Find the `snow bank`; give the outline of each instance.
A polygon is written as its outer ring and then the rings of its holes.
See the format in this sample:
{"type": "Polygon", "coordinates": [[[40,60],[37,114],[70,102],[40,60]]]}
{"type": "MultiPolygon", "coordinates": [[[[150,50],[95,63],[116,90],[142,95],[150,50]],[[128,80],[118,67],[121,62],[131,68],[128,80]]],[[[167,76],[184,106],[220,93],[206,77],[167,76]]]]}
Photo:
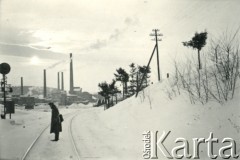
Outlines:
{"type": "Polygon", "coordinates": [[[80,109],[89,108],[93,106],[93,105],[94,104],[90,103],[86,105],[81,103],[78,104],[74,103],[68,106],[65,107],[75,109],[80,109]]]}

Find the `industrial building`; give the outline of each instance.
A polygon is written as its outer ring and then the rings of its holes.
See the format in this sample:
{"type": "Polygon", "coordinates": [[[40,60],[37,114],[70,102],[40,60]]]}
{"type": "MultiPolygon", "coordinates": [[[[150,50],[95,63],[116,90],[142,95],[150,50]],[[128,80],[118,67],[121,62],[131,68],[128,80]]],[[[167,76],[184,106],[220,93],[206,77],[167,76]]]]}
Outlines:
{"type": "Polygon", "coordinates": [[[23,77],[21,77],[21,86],[19,87],[13,86],[12,101],[16,104],[21,106],[25,106],[26,109],[32,109],[39,104],[53,102],[59,103],[57,104],[62,105],[70,105],[74,103],[83,103],[81,104],[95,103],[99,100],[91,94],[87,92],[82,92],[82,88],[74,86],[74,80],[73,61],[73,57],[71,52],[70,54],[70,73],[69,77],[70,83],[70,88],[68,92],[64,89],[64,73],[62,72],[57,72],[57,83],[56,88],[51,88],[47,87],[47,71],[45,68],[43,71],[43,87],[24,86],[23,77]],[[31,94],[28,94],[30,90],[31,90],[31,94]]]}

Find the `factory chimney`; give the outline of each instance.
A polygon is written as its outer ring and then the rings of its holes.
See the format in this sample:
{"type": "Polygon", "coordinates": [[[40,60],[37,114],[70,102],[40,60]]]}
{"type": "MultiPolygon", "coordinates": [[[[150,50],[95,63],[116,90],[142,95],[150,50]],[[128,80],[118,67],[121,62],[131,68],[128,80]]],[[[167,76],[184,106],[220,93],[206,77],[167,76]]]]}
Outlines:
{"type": "Polygon", "coordinates": [[[64,75],[62,71],[61,73],[61,81],[62,87],[61,85],[61,90],[64,91],[64,75]]]}
{"type": "Polygon", "coordinates": [[[60,75],[59,71],[57,74],[58,78],[58,90],[60,90],[60,77],[59,73],[60,75]]]}
{"type": "Polygon", "coordinates": [[[21,95],[23,95],[23,77],[21,77],[21,95]]]}
{"type": "Polygon", "coordinates": [[[48,97],[47,96],[47,92],[46,81],[46,69],[44,69],[44,75],[42,76],[44,76],[43,80],[44,80],[43,93],[44,98],[48,97]]]}
{"type": "Polygon", "coordinates": [[[73,64],[72,57],[72,53],[70,53],[70,89],[69,93],[72,94],[74,93],[74,88],[73,75],[73,64]]]}

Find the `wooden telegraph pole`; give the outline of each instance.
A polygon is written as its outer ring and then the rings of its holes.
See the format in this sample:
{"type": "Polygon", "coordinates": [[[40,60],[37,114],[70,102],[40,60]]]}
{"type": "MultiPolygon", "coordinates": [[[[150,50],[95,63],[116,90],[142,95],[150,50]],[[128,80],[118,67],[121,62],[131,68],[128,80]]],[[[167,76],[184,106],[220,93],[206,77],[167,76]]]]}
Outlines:
{"type": "Polygon", "coordinates": [[[150,34],[150,36],[154,36],[156,38],[152,39],[155,41],[156,45],[157,60],[157,64],[158,76],[158,81],[160,81],[161,80],[160,75],[160,71],[159,58],[158,43],[158,41],[161,41],[163,39],[158,39],[158,36],[162,36],[164,35],[160,33],[158,34],[159,29],[158,31],[158,29],[153,29],[153,32],[155,33],[150,34]]]}
{"type": "Polygon", "coordinates": [[[152,59],[156,49],[157,57],[157,61],[158,77],[158,81],[160,81],[160,71],[159,58],[158,45],[158,41],[161,41],[161,39],[158,39],[158,36],[163,36],[163,34],[158,34],[159,29],[158,31],[158,29],[153,29],[153,32],[155,33],[150,34],[150,36],[154,36],[156,38],[154,39],[153,39],[156,43],[152,52],[151,56],[149,60],[145,71],[143,75],[139,85],[137,85],[136,97],[137,97],[140,89],[142,85],[144,79],[147,73],[147,71],[151,62],[152,59]]]}

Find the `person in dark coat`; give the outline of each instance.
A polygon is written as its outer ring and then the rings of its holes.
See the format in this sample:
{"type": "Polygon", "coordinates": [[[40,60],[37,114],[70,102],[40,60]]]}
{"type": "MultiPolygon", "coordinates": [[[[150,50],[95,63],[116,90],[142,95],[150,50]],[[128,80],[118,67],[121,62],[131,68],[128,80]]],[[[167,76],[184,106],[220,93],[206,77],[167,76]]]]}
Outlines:
{"type": "Polygon", "coordinates": [[[55,133],[55,140],[52,141],[58,141],[59,139],[59,132],[63,131],[62,130],[62,127],[61,122],[59,116],[59,111],[55,104],[53,103],[49,103],[50,106],[52,110],[51,124],[50,133],[55,133]]]}

